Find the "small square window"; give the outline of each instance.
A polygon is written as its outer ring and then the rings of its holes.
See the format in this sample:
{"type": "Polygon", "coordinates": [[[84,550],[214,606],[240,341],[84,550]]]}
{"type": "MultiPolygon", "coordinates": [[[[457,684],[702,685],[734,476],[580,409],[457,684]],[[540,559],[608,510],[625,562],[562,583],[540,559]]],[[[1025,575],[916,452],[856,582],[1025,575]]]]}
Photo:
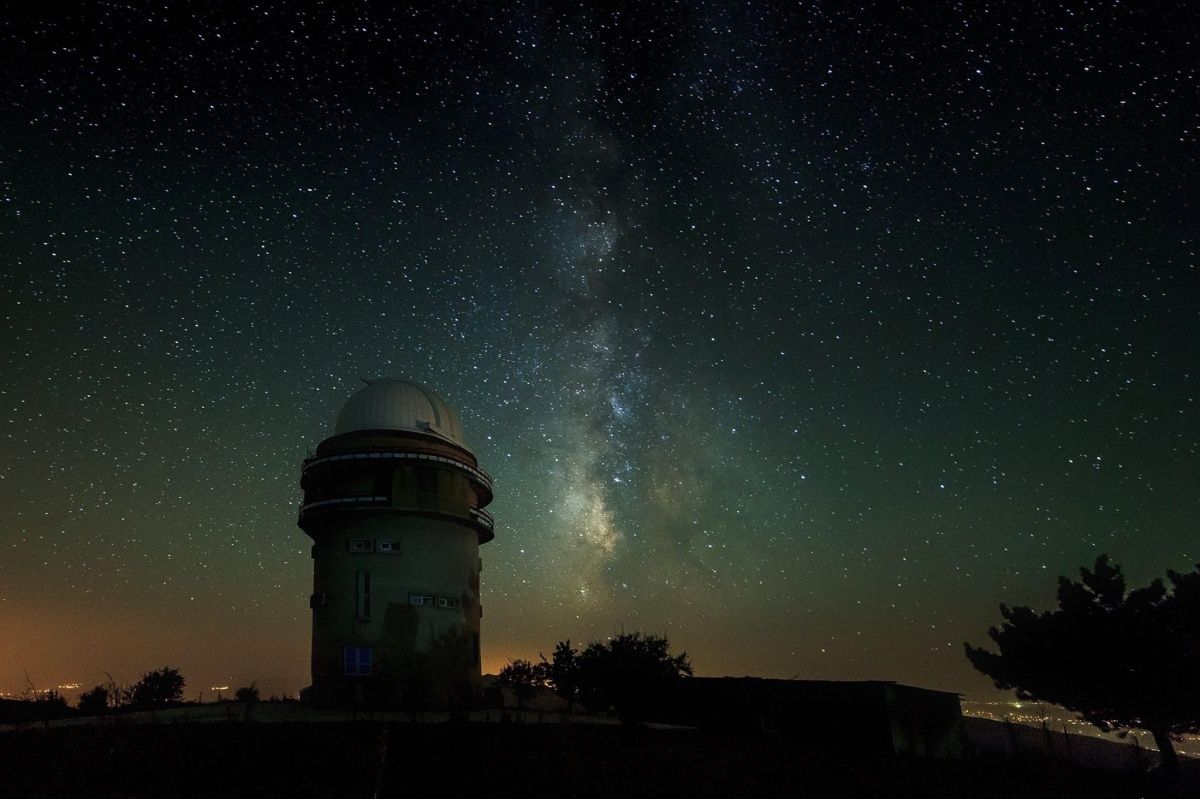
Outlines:
{"type": "Polygon", "coordinates": [[[453,609],[457,608],[459,603],[457,598],[440,596],[437,599],[437,608],[453,609]]]}
{"type": "Polygon", "coordinates": [[[360,553],[371,552],[373,548],[371,539],[349,539],[349,551],[353,553],[360,553]]]}
{"type": "Polygon", "coordinates": [[[370,676],[372,671],[372,649],[368,647],[344,647],[344,669],[345,675],[355,677],[370,676]]]}
{"type": "Polygon", "coordinates": [[[382,540],[378,542],[377,548],[379,552],[390,554],[399,554],[399,546],[398,542],[389,540],[382,540]]]}
{"type": "Polygon", "coordinates": [[[435,600],[434,596],[429,595],[411,594],[410,593],[409,598],[410,605],[417,606],[435,606],[435,600]]]}

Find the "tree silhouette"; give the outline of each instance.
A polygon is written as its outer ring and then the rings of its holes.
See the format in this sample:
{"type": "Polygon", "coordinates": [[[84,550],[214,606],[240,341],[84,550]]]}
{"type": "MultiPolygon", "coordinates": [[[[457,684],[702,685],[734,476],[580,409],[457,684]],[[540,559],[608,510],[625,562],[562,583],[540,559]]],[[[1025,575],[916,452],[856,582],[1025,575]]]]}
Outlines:
{"type": "Polygon", "coordinates": [[[164,668],[144,674],[139,682],[132,687],[130,701],[131,706],[140,709],[157,709],[182,700],[185,681],[177,669],[169,667],[164,668]]]}
{"type": "Polygon", "coordinates": [[[1173,772],[1178,768],[1172,736],[1200,730],[1200,564],[1190,573],[1167,572],[1173,587],[1169,592],[1159,578],[1144,587],[1128,590],[1119,565],[1111,564],[1106,554],[1099,556],[1092,571],[1081,567],[1079,583],[1060,576],[1057,594],[1058,609],[1039,613],[1026,607],[999,607],[1005,623],[988,631],[999,651],[993,652],[966,644],[966,655],[977,669],[986,674],[1002,689],[1015,689],[1019,698],[1048,701],[1066,707],[1106,732],[1141,727],[1151,732],[1160,751],[1164,771],[1173,772]]]}
{"type": "Polygon", "coordinates": [[[105,714],[109,710],[110,698],[109,692],[103,685],[97,685],[90,691],[85,692],[80,695],[77,706],[78,711],[85,715],[93,716],[105,714]]]}
{"type": "Polygon", "coordinates": [[[686,653],[672,656],[667,638],[633,632],[621,634],[605,642],[593,642],[579,654],[577,661],[577,680],[581,701],[592,711],[615,707],[623,724],[638,724],[645,720],[659,698],[681,677],[693,675],[686,653]]]}
{"type": "Polygon", "coordinates": [[[519,710],[523,710],[528,699],[532,697],[536,689],[545,685],[545,678],[540,664],[534,664],[527,660],[516,659],[511,661],[500,670],[496,681],[500,686],[508,688],[513,691],[517,701],[519,710]]]}
{"type": "Polygon", "coordinates": [[[574,703],[579,699],[578,659],[579,654],[571,645],[569,639],[557,644],[549,661],[541,654],[541,666],[546,682],[559,697],[566,701],[568,712],[572,711],[574,703]]]}

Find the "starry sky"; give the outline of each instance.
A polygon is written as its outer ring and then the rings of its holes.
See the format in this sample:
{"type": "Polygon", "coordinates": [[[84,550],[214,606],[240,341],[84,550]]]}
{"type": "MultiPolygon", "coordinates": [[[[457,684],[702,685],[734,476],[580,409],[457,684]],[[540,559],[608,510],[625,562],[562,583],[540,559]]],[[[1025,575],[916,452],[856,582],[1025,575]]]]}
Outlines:
{"type": "Polygon", "coordinates": [[[1126,2],[962,3],[335,3],[155,4],[128,0],[0,14],[0,691],[125,679],[169,663],[184,671],[188,696],[256,679],[265,692],[294,693],[308,683],[310,542],[295,525],[300,465],[363,376],[403,375],[433,386],[461,413],[469,440],[496,481],[497,539],[483,548],[484,668],[632,628],[667,634],[702,674],[893,680],[987,697],[992,688],[964,659],[962,641],[982,642],[1001,602],[1048,606],[1056,578],[1108,551],[1138,581],[1200,561],[1197,376],[1198,86],[1194,10],[1126,2]]]}

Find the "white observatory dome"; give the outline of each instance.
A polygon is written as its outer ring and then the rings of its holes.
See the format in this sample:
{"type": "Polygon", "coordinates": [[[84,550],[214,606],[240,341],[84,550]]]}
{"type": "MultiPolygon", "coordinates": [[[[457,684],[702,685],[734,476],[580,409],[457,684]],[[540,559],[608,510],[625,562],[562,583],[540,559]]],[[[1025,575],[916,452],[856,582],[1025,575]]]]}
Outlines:
{"type": "Polygon", "coordinates": [[[400,378],[363,378],[366,385],[349,398],[338,414],[335,425],[335,435],[364,430],[398,430],[438,435],[466,448],[461,423],[456,413],[443,398],[423,385],[400,378]]]}

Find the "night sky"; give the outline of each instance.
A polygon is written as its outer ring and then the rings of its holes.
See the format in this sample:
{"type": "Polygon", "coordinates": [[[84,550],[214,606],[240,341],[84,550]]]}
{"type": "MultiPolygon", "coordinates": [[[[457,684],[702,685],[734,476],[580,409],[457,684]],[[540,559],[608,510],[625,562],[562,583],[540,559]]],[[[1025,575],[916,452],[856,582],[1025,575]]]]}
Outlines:
{"type": "Polygon", "coordinates": [[[1139,582],[1200,560],[1200,427],[1197,374],[1200,101],[1195,12],[1186,5],[1097,2],[1059,3],[435,3],[416,9],[383,2],[230,4],[98,2],[71,12],[21,7],[0,16],[0,691],[124,678],[173,664],[188,678],[187,696],[257,680],[265,695],[308,685],[310,541],[296,526],[300,465],[363,376],[402,375],[431,385],[461,412],[469,441],[496,481],[497,539],[483,548],[484,668],[628,629],[667,634],[702,674],[894,680],[988,697],[993,689],[965,660],[962,641],[983,642],[1002,602],[1048,606],[1056,579],[1107,551],[1139,582]]]}

